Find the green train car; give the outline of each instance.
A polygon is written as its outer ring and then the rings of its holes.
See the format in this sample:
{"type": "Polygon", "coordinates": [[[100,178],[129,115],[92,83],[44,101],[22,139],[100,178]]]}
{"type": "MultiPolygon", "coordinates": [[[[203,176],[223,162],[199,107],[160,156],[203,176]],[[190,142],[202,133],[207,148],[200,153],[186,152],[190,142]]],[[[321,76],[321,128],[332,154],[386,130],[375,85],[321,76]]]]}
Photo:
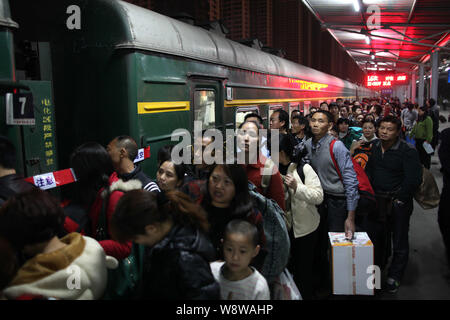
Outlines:
{"type": "Polygon", "coordinates": [[[204,128],[233,129],[240,123],[247,112],[258,112],[266,122],[273,110],[281,107],[290,113],[297,108],[307,114],[311,106],[318,106],[321,101],[334,101],[338,96],[349,100],[371,96],[369,90],[338,78],[234,42],[222,36],[122,1],[108,0],[70,0],[48,1],[0,0],[0,134],[6,135],[13,140],[21,154],[17,170],[27,176],[68,168],[68,157],[74,148],[84,142],[94,140],[105,145],[115,136],[125,134],[132,136],[141,147],[150,146],[151,158],[143,162],[143,171],[154,177],[156,170],[156,153],[161,146],[179,141],[170,141],[173,131],[180,128],[193,132],[194,120],[202,121],[204,128]],[[19,119],[29,113],[35,124],[26,125],[10,124],[6,110],[17,110],[19,119]]]}

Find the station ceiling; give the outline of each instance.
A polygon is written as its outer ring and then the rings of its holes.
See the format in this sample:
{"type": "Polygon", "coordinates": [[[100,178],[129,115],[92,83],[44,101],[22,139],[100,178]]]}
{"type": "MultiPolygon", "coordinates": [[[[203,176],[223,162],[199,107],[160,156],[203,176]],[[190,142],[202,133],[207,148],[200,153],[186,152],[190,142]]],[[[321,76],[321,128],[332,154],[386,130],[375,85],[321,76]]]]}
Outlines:
{"type": "Polygon", "coordinates": [[[304,3],[320,22],[343,47],[358,64],[362,70],[369,72],[374,70],[385,71],[392,70],[406,72],[417,70],[419,64],[429,62],[432,50],[440,50],[441,69],[450,63],[450,0],[303,0],[304,3]]]}

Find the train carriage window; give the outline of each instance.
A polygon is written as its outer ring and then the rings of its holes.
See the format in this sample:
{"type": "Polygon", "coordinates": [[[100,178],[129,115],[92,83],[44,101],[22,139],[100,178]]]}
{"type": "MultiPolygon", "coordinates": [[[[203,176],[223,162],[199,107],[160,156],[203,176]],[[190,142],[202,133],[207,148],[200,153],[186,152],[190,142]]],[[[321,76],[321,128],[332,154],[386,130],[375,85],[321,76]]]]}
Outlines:
{"type": "Polygon", "coordinates": [[[215,128],[215,92],[212,90],[196,90],[194,93],[194,121],[202,121],[203,130],[208,129],[215,128]]]}
{"type": "MultiPolygon", "coordinates": [[[[289,119],[293,118],[292,117],[292,112],[295,110],[299,110],[299,103],[297,102],[293,103],[290,103],[289,106],[289,119]]],[[[290,127],[292,127],[291,121],[290,123],[290,127]]]]}
{"type": "Polygon", "coordinates": [[[308,115],[310,113],[311,103],[310,101],[304,101],[304,115],[308,115]]]}
{"type": "Polygon", "coordinates": [[[248,106],[250,107],[245,107],[237,108],[235,115],[235,128],[237,129],[244,121],[246,115],[248,114],[255,113],[259,114],[259,110],[257,106],[248,106]]]}
{"type": "Polygon", "coordinates": [[[270,118],[274,111],[279,109],[283,109],[284,108],[280,105],[271,105],[269,108],[268,114],[269,124],[270,122],[270,118]]]}

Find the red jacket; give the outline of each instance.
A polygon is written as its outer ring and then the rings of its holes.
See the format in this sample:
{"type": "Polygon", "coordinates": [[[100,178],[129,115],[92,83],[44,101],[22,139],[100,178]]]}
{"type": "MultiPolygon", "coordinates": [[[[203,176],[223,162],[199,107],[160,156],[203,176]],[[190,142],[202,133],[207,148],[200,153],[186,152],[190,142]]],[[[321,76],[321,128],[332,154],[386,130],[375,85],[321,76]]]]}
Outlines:
{"type": "MultiPolygon", "coordinates": [[[[103,240],[98,242],[103,248],[106,254],[114,257],[119,260],[121,260],[129,256],[131,252],[132,243],[130,242],[123,244],[113,240],[103,240]]],[[[91,221],[92,238],[97,238],[97,227],[102,206],[103,200],[102,193],[105,189],[103,188],[99,190],[96,199],[91,207],[89,214],[91,221]]],[[[118,202],[124,193],[120,191],[113,191],[110,195],[108,205],[106,211],[107,215],[107,219],[108,229],[109,230],[111,218],[118,202]]],[[[109,178],[109,183],[110,187],[119,180],[115,171],[109,178]]]]}
{"type": "Polygon", "coordinates": [[[285,203],[283,185],[282,178],[277,168],[276,173],[272,175],[269,186],[265,195],[261,186],[262,177],[261,173],[265,163],[266,159],[265,157],[261,156],[258,160],[257,164],[252,164],[244,165],[247,174],[248,180],[252,182],[256,187],[257,191],[268,198],[275,200],[281,209],[285,210],[285,203]]]}

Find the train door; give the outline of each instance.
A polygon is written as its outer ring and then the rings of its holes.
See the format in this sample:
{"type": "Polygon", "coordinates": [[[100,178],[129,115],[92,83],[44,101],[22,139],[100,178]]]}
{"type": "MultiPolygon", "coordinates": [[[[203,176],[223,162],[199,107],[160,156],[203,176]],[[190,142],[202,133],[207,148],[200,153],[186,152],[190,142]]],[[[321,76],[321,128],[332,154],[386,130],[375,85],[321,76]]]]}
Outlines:
{"type": "Polygon", "coordinates": [[[191,101],[192,110],[191,136],[192,146],[194,145],[195,133],[194,131],[199,130],[203,131],[209,129],[216,129],[221,131],[222,135],[222,141],[226,141],[223,119],[223,109],[224,105],[222,80],[203,79],[191,79],[190,83],[191,85],[191,95],[192,93],[191,101]]]}
{"type": "Polygon", "coordinates": [[[11,139],[15,145],[16,149],[18,164],[17,170],[25,176],[31,176],[42,173],[55,171],[57,168],[57,162],[55,120],[51,83],[50,81],[40,81],[22,80],[17,85],[16,92],[11,92],[6,94],[6,124],[10,132],[16,132],[11,139]]]}

